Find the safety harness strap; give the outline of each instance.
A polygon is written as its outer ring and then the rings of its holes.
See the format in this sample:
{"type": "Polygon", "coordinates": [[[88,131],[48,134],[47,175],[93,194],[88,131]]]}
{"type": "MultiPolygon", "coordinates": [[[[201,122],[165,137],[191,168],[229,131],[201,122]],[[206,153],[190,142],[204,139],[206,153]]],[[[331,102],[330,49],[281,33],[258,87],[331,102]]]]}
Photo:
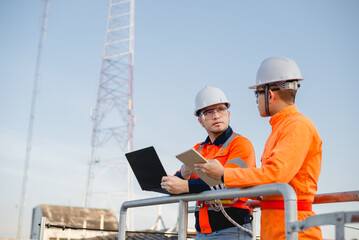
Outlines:
{"type": "Polygon", "coordinates": [[[234,133],[226,140],[226,142],[222,145],[221,149],[226,149],[229,145],[232,140],[237,136],[240,134],[234,133]]]}

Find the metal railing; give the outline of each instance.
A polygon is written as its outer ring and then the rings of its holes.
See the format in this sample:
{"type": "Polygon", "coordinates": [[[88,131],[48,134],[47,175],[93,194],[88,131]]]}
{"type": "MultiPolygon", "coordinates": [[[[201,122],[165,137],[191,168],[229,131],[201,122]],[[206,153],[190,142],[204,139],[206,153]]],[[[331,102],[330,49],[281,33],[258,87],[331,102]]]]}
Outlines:
{"type": "Polygon", "coordinates": [[[286,240],[298,240],[298,235],[297,231],[293,231],[291,224],[297,221],[297,197],[295,191],[287,184],[281,183],[271,184],[252,187],[243,189],[237,188],[212,191],[206,191],[201,193],[193,194],[174,195],[151,198],[127,201],[122,204],[120,212],[119,227],[119,240],[125,240],[126,234],[126,217],[128,208],[141,207],[162,204],[179,203],[179,220],[178,239],[183,240],[187,239],[188,213],[188,201],[198,201],[216,199],[224,199],[240,197],[253,197],[269,195],[282,195],[284,200],[285,208],[285,218],[286,240]]]}
{"type": "Polygon", "coordinates": [[[344,228],[344,224],[349,223],[359,222],[359,211],[352,212],[338,212],[323,214],[314,215],[309,217],[301,221],[297,221],[295,222],[289,223],[289,227],[290,231],[294,232],[298,232],[305,231],[309,228],[312,227],[326,225],[335,225],[335,240],[345,240],[344,228]]]}
{"type": "MultiPolygon", "coordinates": [[[[307,218],[305,220],[289,223],[290,227],[290,231],[300,232],[306,230],[311,227],[327,225],[335,225],[335,239],[340,240],[345,240],[344,227],[346,223],[359,223],[359,211],[353,211],[349,212],[338,212],[322,214],[318,214],[307,218]]],[[[331,193],[319,194],[315,195],[314,199],[313,204],[323,204],[345,202],[359,202],[359,191],[351,191],[349,192],[343,192],[331,193]]],[[[261,202],[258,200],[251,200],[246,204],[252,209],[260,207],[261,202]]]]}
{"type": "MultiPolygon", "coordinates": [[[[301,221],[297,221],[297,197],[295,191],[288,184],[280,183],[252,187],[243,189],[237,188],[212,191],[207,191],[196,194],[173,195],[151,198],[129,201],[124,202],[121,207],[119,225],[119,240],[125,240],[126,234],[126,217],[128,208],[141,207],[162,204],[179,203],[179,220],[178,239],[181,240],[187,239],[188,216],[188,211],[194,209],[188,207],[188,201],[198,201],[216,199],[223,199],[241,197],[253,197],[269,195],[282,195],[284,200],[285,208],[285,228],[287,240],[294,240],[298,239],[298,232],[305,231],[310,227],[326,225],[335,225],[335,235],[337,240],[344,240],[344,224],[349,223],[359,222],[359,211],[347,212],[338,212],[311,216],[301,221]]],[[[319,194],[315,196],[313,204],[317,204],[355,201],[359,201],[359,191],[325,194],[319,194]]],[[[250,201],[249,205],[252,209],[260,206],[260,201],[250,201]]]]}
{"type": "MultiPolygon", "coordinates": [[[[333,193],[315,194],[313,204],[326,204],[330,203],[347,202],[359,201],[359,191],[352,191],[348,192],[341,192],[333,193]]],[[[253,209],[255,208],[259,208],[261,204],[261,201],[257,200],[250,200],[245,204],[249,207],[253,209]]]]}

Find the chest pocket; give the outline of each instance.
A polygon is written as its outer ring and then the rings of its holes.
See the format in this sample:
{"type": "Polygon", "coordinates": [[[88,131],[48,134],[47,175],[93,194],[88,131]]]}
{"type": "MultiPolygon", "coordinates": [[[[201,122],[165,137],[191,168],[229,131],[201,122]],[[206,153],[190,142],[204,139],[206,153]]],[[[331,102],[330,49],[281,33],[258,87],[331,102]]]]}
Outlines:
{"type": "Polygon", "coordinates": [[[223,148],[219,149],[217,153],[214,156],[214,158],[221,162],[223,166],[225,164],[228,159],[229,152],[228,149],[221,149],[223,148]]]}

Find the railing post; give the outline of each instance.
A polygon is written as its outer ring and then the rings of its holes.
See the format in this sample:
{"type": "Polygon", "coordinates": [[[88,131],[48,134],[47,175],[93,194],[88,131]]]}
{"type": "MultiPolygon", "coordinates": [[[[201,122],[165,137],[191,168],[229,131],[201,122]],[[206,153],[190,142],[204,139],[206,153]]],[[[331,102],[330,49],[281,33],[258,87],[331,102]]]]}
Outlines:
{"type": "Polygon", "coordinates": [[[286,240],[297,240],[298,238],[298,233],[293,231],[290,228],[290,223],[297,221],[297,200],[295,199],[286,199],[284,200],[285,204],[285,226],[286,236],[286,240]]]}
{"type": "Polygon", "coordinates": [[[127,208],[124,207],[124,205],[122,205],[120,211],[119,228],[119,240],[125,240],[126,236],[126,220],[127,212],[127,208]]]}
{"type": "Polygon", "coordinates": [[[337,213],[336,216],[335,234],[336,238],[334,239],[339,240],[344,240],[345,232],[344,233],[345,218],[345,214],[343,213],[337,213]]]}
{"type": "Polygon", "coordinates": [[[256,224],[257,216],[255,211],[253,211],[252,214],[253,218],[252,223],[252,231],[253,235],[252,236],[252,240],[256,240],[256,231],[257,231],[256,227],[257,229],[256,224]]]}
{"type": "Polygon", "coordinates": [[[179,203],[179,223],[178,236],[178,240],[186,240],[187,238],[188,220],[188,202],[186,201],[180,200],[179,203]]]}
{"type": "Polygon", "coordinates": [[[46,221],[46,217],[42,217],[41,220],[40,229],[40,233],[39,240],[44,240],[45,228],[46,221]]]}

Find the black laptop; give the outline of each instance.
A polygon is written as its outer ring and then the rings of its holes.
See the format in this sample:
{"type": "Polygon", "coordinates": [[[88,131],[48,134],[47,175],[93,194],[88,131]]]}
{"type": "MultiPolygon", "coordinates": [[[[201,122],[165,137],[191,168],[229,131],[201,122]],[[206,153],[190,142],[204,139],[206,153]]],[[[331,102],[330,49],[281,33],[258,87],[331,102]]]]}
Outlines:
{"type": "Polygon", "coordinates": [[[162,177],[167,175],[159,158],[153,146],[130,152],[125,154],[126,157],[142,190],[170,194],[166,190],[161,188],[161,181],[162,177]]]}

